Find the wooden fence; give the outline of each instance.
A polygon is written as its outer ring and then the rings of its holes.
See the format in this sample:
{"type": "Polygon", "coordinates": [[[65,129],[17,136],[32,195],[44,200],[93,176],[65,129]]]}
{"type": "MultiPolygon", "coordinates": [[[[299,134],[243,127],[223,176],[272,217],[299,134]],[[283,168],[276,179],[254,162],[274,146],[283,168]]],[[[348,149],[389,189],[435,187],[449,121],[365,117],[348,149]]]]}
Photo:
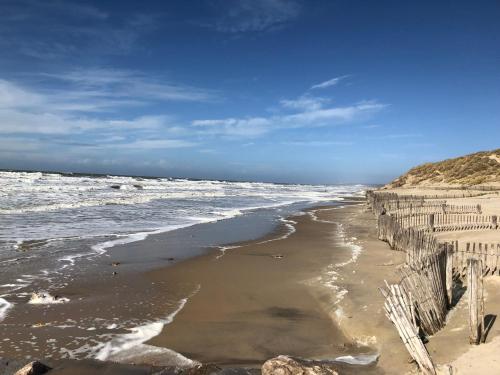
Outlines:
{"type": "Polygon", "coordinates": [[[447,260],[447,249],[449,245],[440,245],[435,237],[430,233],[411,228],[403,228],[394,216],[386,215],[380,215],[378,221],[379,239],[388,242],[392,249],[406,252],[406,263],[400,270],[401,278],[400,287],[409,295],[414,295],[415,312],[419,326],[425,334],[433,334],[444,325],[448,303],[446,278],[447,260]]]}
{"type": "Polygon", "coordinates": [[[389,286],[386,282],[387,289],[379,288],[385,299],[384,308],[388,319],[392,321],[396,328],[406,348],[419,367],[425,375],[436,375],[436,371],[435,366],[420,336],[419,329],[416,323],[413,311],[413,301],[411,293],[409,294],[397,284],[389,286]]]}
{"type": "Polygon", "coordinates": [[[401,227],[406,228],[412,228],[427,229],[434,232],[471,230],[486,229],[499,229],[498,222],[498,217],[495,215],[480,215],[462,214],[440,213],[434,213],[432,214],[416,214],[403,216],[390,214],[396,217],[401,227]]]}
{"type": "Polygon", "coordinates": [[[435,333],[444,326],[448,307],[448,301],[446,283],[446,266],[447,258],[446,249],[443,247],[435,253],[428,256],[419,261],[415,261],[411,264],[407,264],[399,269],[401,276],[400,286],[409,294],[411,294],[414,302],[415,319],[418,325],[425,335],[431,335],[435,333]]]}
{"type": "Polygon", "coordinates": [[[387,209],[387,213],[393,214],[399,217],[409,216],[417,214],[481,214],[481,205],[449,205],[445,203],[441,204],[431,204],[415,207],[411,204],[406,207],[401,208],[397,209],[387,209]]]}
{"type": "Polygon", "coordinates": [[[489,193],[485,192],[477,192],[466,190],[455,193],[439,194],[413,195],[415,194],[399,194],[391,192],[375,192],[371,190],[367,190],[367,199],[371,200],[373,195],[376,195],[378,201],[398,201],[402,202],[415,201],[431,201],[437,199],[453,199],[462,198],[483,196],[489,193]]]}
{"type": "Polygon", "coordinates": [[[498,229],[498,217],[495,215],[471,215],[449,214],[434,214],[434,231],[455,231],[466,230],[489,229],[498,229]]]}
{"type": "Polygon", "coordinates": [[[367,203],[377,217],[378,238],[388,243],[392,249],[406,252],[406,260],[404,265],[398,269],[402,281],[393,285],[386,285],[387,289],[380,289],[385,298],[385,310],[388,317],[395,325],[406,347],[423,372],[427,374],[436,374],[435,367],[420,336],[434,334],[444,326],[448,310],[452,304],[453,276],[463,278],[468,274],[469,289],[474,289],[470,294],[470,315],[471,341],[478,342],[478,334],[484,341],[484,308],[482,290],[482,278],[483,274],[500,272],[500,244],[467,243],[460,246],[457,240],[451,243],[439,243],[433,232],[449,230],[499,229],[497,216],[480,215],[481,205],[447,205],[445,201],[426,201],[416,196],[398,196],[393,193],[379,193],[367,192],[367,203]],[[480,279],[472,279],[478,271],[476,266],[470,266],[476,261],[481,264],[480,279]]]}
{"type": "Polygon", "coordinates": [[[482,261],[482,265],[483,275],[500,275],[500,243],[463,242],[455,241],[449,244],[454,246],[453,257],[453,270],[457,277],[464,278],[466,277],[467,263],[468,259],[477,259],[482,261]]]}

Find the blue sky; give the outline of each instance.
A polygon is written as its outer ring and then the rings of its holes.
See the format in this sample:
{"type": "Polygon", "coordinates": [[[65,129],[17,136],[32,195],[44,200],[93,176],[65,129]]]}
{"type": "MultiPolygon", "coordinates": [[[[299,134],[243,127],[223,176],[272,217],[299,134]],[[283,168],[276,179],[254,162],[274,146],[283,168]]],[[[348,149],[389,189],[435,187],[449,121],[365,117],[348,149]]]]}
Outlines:
{"type": "Polygon", "coordinates": [[[211,0],[201,1],[59,1],[1,0],[0,11],[0,168],[13,168],[310,183],[385,182],[417,164],[500,146],[500,1],[479,1],[211,0]]]}

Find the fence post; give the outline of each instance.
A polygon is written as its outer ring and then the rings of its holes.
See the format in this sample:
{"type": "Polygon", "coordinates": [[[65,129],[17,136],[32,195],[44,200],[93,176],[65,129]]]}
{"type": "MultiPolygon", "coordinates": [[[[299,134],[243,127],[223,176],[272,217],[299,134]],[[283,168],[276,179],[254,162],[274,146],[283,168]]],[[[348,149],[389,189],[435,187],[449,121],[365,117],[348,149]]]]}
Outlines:
{"type": "Polygon", "coordinates": [[[497,229],[498,227],[498,217],[495,215],[493,215],[492,218],[492,229],[497,229]]]}
{"type": "Polygon", "coordinates": [[[428,218],[428,223],[429,229],[432,231],[430,232],[434,232],[434,218],[435,220],[434,214],[430,214],[428,218]]]}
{"type": "Polygon", "coordinates": [[[452,297],[453,297],[452,293],[453,285],[453,245],[448,243],[444,246],[446,246],[446,288],[447,292],[448,306],[451,306],[452,302],[452,297]]]}
{"type": "Polygon", "coordinates": [[[483,293],[480,289],[482,286],[481,274],[482,276],[482,269],[481,260],[471,258],[467,260],[467,290],[469,306],[469,323],[470,333],[469,340],[470,344],[478,345],[482,334],[482,306],[483,302],[482,299],[483,293]]]}

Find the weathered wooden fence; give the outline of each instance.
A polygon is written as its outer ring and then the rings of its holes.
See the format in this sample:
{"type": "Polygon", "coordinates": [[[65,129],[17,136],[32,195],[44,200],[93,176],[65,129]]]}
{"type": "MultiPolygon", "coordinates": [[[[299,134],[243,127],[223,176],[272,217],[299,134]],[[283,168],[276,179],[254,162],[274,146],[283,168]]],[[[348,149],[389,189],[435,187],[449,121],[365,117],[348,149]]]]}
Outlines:
{"type": "Polygon", "coordinates": [[[442,204],[432,204],[421,206],[415,207],[411,204],[407,207],[397,209],[389,210],[385,210],[389,213],[401,217],[409,216],[417,214],[481,214],[481,205],[451,205],[444,203],[442,204]]]}
{"type": "Polygon", "coordinates": [[[466,230],[489,229],[499,229],[498,222],[498,217],[495,215],[471,215],[449,214],[434,214],[434,231],[453,231],[466,230]]]}
{"type": "Polygon", "coordinates": [[[399,269],[401,276],[400,286],[409,294],[411,294],[414,302],[414,308],[417,324],[425,335],[431,335],[435,333],[444,326],[448,307],[448,302],[446,282],[446,266],[447,258],[446,249],[442,248],[437,252],[411,264],[407,264],[399,269]]]}
{"type": "Polygon", "coordinates": [[[385,309],[388,317],[395,325],[406,347],[423,372],[427,374],[435,374],[435,367],[421,339],[420,335],[432,335],[444,326],[448,310],[452,304],[453,276],[463,278],[468,275],[468,291],[474,295],[469,297],[470,309],[471,343],[484,339],[484,310],[482,282],[483,274],[499,272],[500,244],[467,243],[459,247],[458,240],[451,243],[439,243],[433,232],[449,230],[499,229],[497,216],[480,215],[481,205],[447,205],[445,201],[425,201],[421,196],[399,196],[393,193],[379,193],[367,192],[367,203],[377,217],[378,238],[388,243],[392,249],[406,252],[406,263],[398,270],[401,276],[401,282],[380,290],[385,298],[385,309]],[[480,267],[470,265],[480,263],[480,267]]]}
{"type": "Polygon", "coordinates": [[[477,259],[482,261],[482,267],[483,275],[500,275],[500,243],[463,242],[453,241],[452,244],[454,248],[453,255],[453,270],[457,277],[464,278],[466,277],[467,263],[468,259],[477,259]]]}
{"type": "Polygon", "coordinates": [[[390,285],[386,284],[387,289],[380,288],[381,293],[385,298],[384,306],[388,319],[393,322],[405,346],[412,357],[417,363],[422,372],[427,375],[435,375],[436,371],[435,366],[420,336],[419,329],[416,323],[413,308],[413,302],[411,293],[407,294],[407,292],[398,285],[390,285]]]}
{"type": "Polygon", "coordinates": [[[444,325],[448,303],[446,275],[447,262],[453,259],[447,257],[447,250],[451,245],[439,244],[436,238],[430,233],[410,228],[403,228],[395,217],[387,215],[380,215],[378,221],[379,239],[388,242],[392,249],[406,252],[406,261],[404,266],[400,268],[401,278],[400,286],[409,294],[413,295],[416,315],[419,326],[425,334],[433,334],[444,325]]]}

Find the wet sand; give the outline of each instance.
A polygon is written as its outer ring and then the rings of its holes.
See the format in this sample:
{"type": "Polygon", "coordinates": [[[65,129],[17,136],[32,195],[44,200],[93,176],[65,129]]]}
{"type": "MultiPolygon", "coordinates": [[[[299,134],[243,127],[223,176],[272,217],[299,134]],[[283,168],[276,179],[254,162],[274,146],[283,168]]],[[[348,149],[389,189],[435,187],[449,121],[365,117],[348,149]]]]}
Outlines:
{"type": "Polygon", "coordinates": [[[380,354],[379,363],[366,369],[358,367],[355,372],[364,371],[399,374],[411,368],[407,361],[408,356],[396,332],[382,311],[383,300],[377,288],[383,284],[383,279],[393,282],[396,278],[394,270],[403,260],[403,254],[391,251],[385,243],[376,240],[375,222],[371,213],[365,211],[365,205],[323,208],[311,210],[309,214],[292,218],[296,231],[285,239],[273,241],[277,234],[228,250],[222,257],[216,252],[182,262],[171,267],[150,272],[151,279],[171,285],[196,282],[201,288],[189,301],[171,324],[165,326],[161,334],[152,339],[148,344],[166,347],[197,361],[229,365],[259,366],[267,359],[279,354],[286,354],[303,358],[331,360],[340,356],[380,354]],[[353,260],[353,251],[359,252],[357,258],[353,260]]]}
{"type": "Polygon", "coordinates": [[[326,265],[346,260],[351,256],[350,249],[336,249],[333,239],[335,228],[323,228],[312,221],[309,216],[291,217],[296,223],[296,232],[285,239],[273,241],[277,234],[270,235],[257,243],[250,243],[228,251],[221,258],[219,251],[185,261],[167,269],[151,272],[151,278],[172,285],[188,282],[200,285],[200,289],[189,301],[173,322],[165,327],[162,334],[151,340],[149,344],[167,347],[197,361],[231,365],[253,364],[258,366],[265,360],[278,354],[287,354],[310,358],[326,358],[346,352],[345,345],[350,344],[312,295],[309,280],[320,274],[326,265]]]}

